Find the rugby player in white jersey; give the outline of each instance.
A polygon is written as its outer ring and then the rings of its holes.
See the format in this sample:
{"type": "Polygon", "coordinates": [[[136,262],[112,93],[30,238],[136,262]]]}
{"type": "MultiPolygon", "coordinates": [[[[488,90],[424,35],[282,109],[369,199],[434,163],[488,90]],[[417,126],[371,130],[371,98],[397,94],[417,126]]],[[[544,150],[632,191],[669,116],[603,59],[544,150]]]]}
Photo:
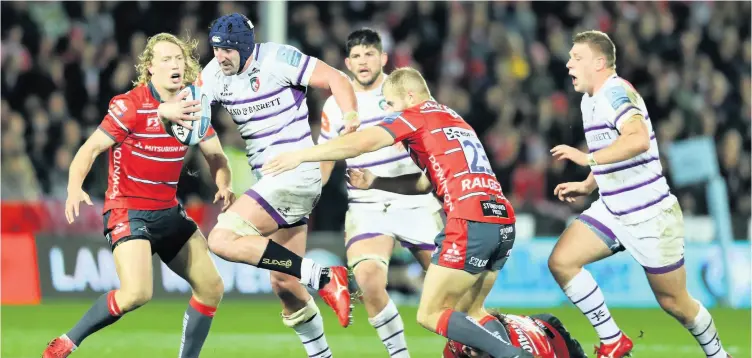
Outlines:
{"type": "Polygon", "coordinates": [[[610,256],[624,249],[644,268],[647,278],[660,306],[687,328],[700,345],[707,357],[727,357],[712,318],[705,307],[689,295],[686,286],[686,273],[684,265],[684,229],[681,209],[662,172],[655,134],[644,101],[631,85],[615,73],[615,46],[606,34],[598,31],[587,31],[575,35],[567,66],[576,91],[583,93],[581,108],[589,154],[565,145],[556,146],[551,151],[554,157],[560,160],[568,159],[582,166],[590,166],[591,172],[585,181],[558,184],[554,193],[560,200],[570,202],[599,188],[599,198],[570,225],[559,239],[549,259],[549,268],[566,295],[588,318],[600,337],[601,345],[595,349],[597,357],[620,358],[632,351],[633,342],[619,329],[606,306],[603,294],[591,275],[583,266],[610,256]]]}
{"type": "MultiPolygon", "coordinates": [[[[292,46],[273,43],[254,43],[253,23],[240,13],[221,17],[213,22],[208,35],[215,57],[202,71],[200,82],[201,90],[212,102],[221,104],[231,115],[245,141],[249,164],[258,181],[227,210],[218,217],[218,223],[208,236],[209,247],[215,254],[229,261],[241,262],[276,271],[271,273],[272,288],[283,304],[282,320],[285,325],[294,329],[310,357],[327,358],[331,356],[324,332],[323,320],[313,299],[300,283],[316,289],[337,314],[341,325],[348,326],[351,320],[351,303],[348,288],[348,273],[345,267],[322,268],[310,259],[300,259],[305,252],[308,216],[319,198],[322,184],[319,163],[309,163],[280,176],[264,177],[259,170],[266,159],[280,153],[313,146],[310,130],[305,94],[308,86],[330,90],[345,114],[346,133],[358,127],[356,98],[351,83],[346,75],[315,58],[302,53],[292,46]]],[[[160,108],[161,116],[176,122],[194,119],[176,107],[160,108]]]]}
{"type": "MultiPolygon", "coordinates": [[[[373,189],[361,190],[348,185],[348,210],[345,222],[345,240],[348,263],[362,292],[362,299],[371,323],[391,357],[400,358],[409,357],[405,339],[403,322],[395,304],[389,297],[386,290],[388,265],[396,240],[409,249],[425,269],[430,264],[431,254],[435,248],[434,239],[443,229],[440,204],[432,194],[414,195],[404,195],[373,189]]],[[[381,39],[378,33],[370,29],[364,28],[351,33],[347,38],[345,64],[355,78],[354,83],[362,129],[379,124],[388,110],[382,91],[382,86],[386,77],[383,71],[388,55],[382,51],[381,39]]],[[[348,169],[368,170],[381,177],[394,177],[421,172],[403,146],[387,147],[346,160],[348,169]]],[[[339,135],[344,129],[343,113],[338,106],[335,98],[331,97],[324,103],[319,144],[339,135]]],[[[328,182],[335,162],[321,162],[323,182],[328,182]]]]}

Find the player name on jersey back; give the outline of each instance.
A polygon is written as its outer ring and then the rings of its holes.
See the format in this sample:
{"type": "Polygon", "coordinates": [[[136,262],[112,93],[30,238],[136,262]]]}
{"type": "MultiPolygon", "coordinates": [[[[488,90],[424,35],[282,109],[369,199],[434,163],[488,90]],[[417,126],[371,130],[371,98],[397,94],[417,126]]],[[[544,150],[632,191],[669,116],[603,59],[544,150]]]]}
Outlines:
{"type": "Polygon", "coordinates": [[[592,153],[609,146],[619,137],[621,126],[635,116],[642,116],[650,137],[650,146],[649,150],[633,158],[617,163],[593,166],[591,170],[598,185],[600,197],[608,210],[626,224],[640,223],[656,216],[664,209],[672,205],[675,200],[665,179],[659,157],[658,145],[652,123],[643,99],[628,82],[614,75],[605,82],[602,88],[591,97],[587,94],[583,95],[581,106],[584,129],[589,150],[592,153]]]}
{"type": "MultiPolygon", "coordinates": [[[[256,176],[261,177],[260,169],[266,160],[280,153],[313,146],[308,118],[308,108],[305,95],[308,83],[318,60],[302,53],[291,46],[273,43],[261,43],[254,46],[249,67],[238,75],[226,76],[221,72],[220,64],[214,58],[202,71],[200,83],[203,91],[216,103],[221,104],[231,116],[246,144],[246,151],[249,164],[256,176]]],[[[299,169],[312,169],[318,167],[318,163],[303,163],[299,169]]]]}

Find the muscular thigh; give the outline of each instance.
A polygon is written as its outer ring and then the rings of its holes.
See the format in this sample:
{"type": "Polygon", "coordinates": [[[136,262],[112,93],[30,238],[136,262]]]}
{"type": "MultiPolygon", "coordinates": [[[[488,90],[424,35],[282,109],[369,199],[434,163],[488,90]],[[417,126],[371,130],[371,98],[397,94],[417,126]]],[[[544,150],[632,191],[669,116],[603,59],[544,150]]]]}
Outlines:
{"type": "Polygon", "coordinates": [[[588,264],[610,256],[623,249],[614,231],[620,229],[611,215],[600,202],[596,201],[591,206],[569,225],[559,238],[551,254],[552,260],[561,265],[581,267],[588,264]]]}
{"type": "Polygon", "coordinates": [[[420,302],[420,310],[432,312],[447,308],[455,308],[465,294],[477,283],[482,274],[472,274],[461,269],[456,269],[440,266],[432,263],[427,270],[420,302]]]}
{"type": "Polygon", "coordinates": [[[474,318],[479,319],[486,314],[483,309],[485,300],[492,289],[498,276],[498,271],[484,271],[479,277],[477,281],[462,297],[455,308],[457,311],[469,313],[474,318]]]}
{"type": "Polygon", "coordinates": [[[131,239],[133,240],[124,241],[117,245],[113,251],[113,256],[120,284],[120,290],[128,292],[151,292],[153,289],[153,267],[151,245],[149,241],[144,239],[131,239]]]}

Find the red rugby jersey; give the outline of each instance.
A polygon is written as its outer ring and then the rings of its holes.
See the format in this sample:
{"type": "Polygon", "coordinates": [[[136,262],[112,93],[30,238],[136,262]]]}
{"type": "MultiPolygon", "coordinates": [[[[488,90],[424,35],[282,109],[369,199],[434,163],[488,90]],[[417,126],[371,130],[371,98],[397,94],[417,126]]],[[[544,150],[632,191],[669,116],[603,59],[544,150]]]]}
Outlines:
{"type": "Polygon", "coordinates": [[[380,125],[392,134],[396,141],[403,141],[415,163],[423,170],[428,172],[437,196],[442,199],[447,218],[459,218],[479,222],[503,224],[511,224],[516,221],[512,206],[503,194],[501,186],[496,178],[481,142],[474,131],[458,114],[448,107],[432,101],[427,101],[408,109],[388,115],[380,125]]]}
{"type": "MultiPolygon", "coordinates": [[[[108,151],[109,167],[108,188],[105,194],[104,212],[116,208],[124,208],[142,210],[158,210],[170,208],[178,204],[176,196],[177,186],[188,147],[184,145],[168,134],[157,115],[157,109],[160,103],[158,95],[149,84],[136,87],[130,91],[112,98],[108,111],[98,128],[113,139],[117,143],[108,151]]],[[[216,135],[214,129],[210,126],[204,141],[216,135]]]]}

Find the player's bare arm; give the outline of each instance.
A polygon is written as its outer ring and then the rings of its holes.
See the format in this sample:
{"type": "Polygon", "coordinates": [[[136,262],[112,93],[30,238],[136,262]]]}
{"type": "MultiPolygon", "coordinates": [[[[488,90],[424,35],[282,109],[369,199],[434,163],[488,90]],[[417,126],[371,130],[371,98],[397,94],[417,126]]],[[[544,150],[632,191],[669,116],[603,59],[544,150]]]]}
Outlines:
{"type": "Polygon", "coordinates": [[[357,102],[354,90],[347,75],[340,71],[330,66],[322,61],[317,61],[309,82],[309,85],[315,88],[330,90],[339,108],[342,110],[345,127],[342,134],[354,132],[360,126],[360,121],[358,118],[358,111],[357,102]]]}
{"type": "Polygon", "coordinates": [[[71,163],[69,170],[69,180],[67,188],[68,195],[65,206],[65,214],[68,222],[72,223],[79,214],[79,207],[81,201],[86,202],[89,206],[93,204],[88,194],[83,191],[82,187],[83,183],[91,168],[96,158],[103,152],[117,143],[101,129],[97,129],[78,150],[71,163]]]}
{"type": "Polygon", "coordinates": [[[434,188],[428,178],[422,173],[407,174],[395,177],[380,177],[376,176],[370,171],[366,169],[348,169],[348,183],[354,187],[360,189],[376,189],[406,195],[418,195],[430,193],[434,188]]]}
{"type": "Polygon", "coordinates": [[[214,137],[199,143],[199,147],[210,169],[211,175],[215,179],[215,183],[218,189],[213,202],[215,203],[220,200],[223,200],[222,213],[235,201],[235,195],[232,191],[232,174],[228,163],[228,159],[222,148],[218,135],[214,137]]]}
{"type": "Polygon", "coordinates": [[[591,154],[594,164],[610,164],[620,162],[637,156],[649,150],[650,146],[650,136],[642,114],[636,114],[624,121],[619,129],[620,135],[611,145],[595,152],[591,154]]]}
{"type": "Polygon", "coordinates": [[[362,154],[375,151],[388,146],[394,144],[394,139],[388,131],[378,126],[375,126],[353,133],[342,136],[322,144],[303,150],[288,153],[284,153],[266,162],[261,170],[264,175],[276,175],[294,169],[303,162],[313,162],[342,160],[352,158],[362,154]]]}

